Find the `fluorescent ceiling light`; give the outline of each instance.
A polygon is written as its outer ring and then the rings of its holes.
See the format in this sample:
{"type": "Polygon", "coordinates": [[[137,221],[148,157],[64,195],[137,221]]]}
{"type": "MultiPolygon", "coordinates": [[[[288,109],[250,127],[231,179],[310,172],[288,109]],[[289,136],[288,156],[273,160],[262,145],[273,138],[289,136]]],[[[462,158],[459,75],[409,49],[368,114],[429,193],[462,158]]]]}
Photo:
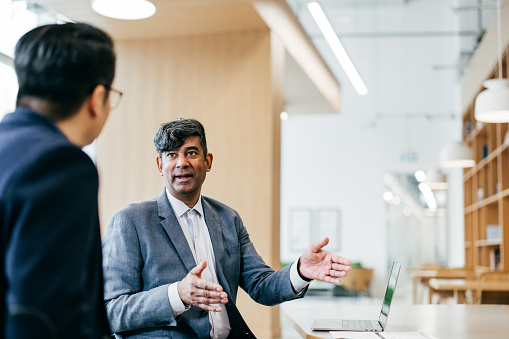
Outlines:
{"type": "Polygon", "coordinates": [[[117,19],[132,20],[145,19],[155,14],[156,8],[154,4],[149,0],[92,0],[92,8],[98,13],[105,16],[117,19]]]}
{"type": "Polygon", "coordinates": [[[415,177],[418,182],[424,182],[426,178],[425,172],[421,170],[417,170],[414,174],[415,177]]]}
{"type": "Polygon", "coordinates": [[[436,200],[433,194],[432,190],[428,184],[424,183],[420,183],[418,187],[419,189],[422,193],[424,197],[430,211],[435,212],[437,209],[437,205],[436,200]]]}
{"type": "Polygon", "coordinates": [[[330,47],[359,95],[363,95],[367,94],[368,90],[348,55],[322,9],[320,5],[316,2],[308,2],[308,8],[330,47]]]}

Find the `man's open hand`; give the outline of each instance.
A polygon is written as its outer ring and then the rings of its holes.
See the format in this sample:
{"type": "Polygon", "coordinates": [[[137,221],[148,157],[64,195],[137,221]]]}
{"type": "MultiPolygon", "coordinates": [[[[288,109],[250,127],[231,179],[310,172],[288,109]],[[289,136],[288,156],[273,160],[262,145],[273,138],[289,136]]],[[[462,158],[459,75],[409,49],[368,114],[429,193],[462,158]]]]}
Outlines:
{"type": "Polygon", "coordinates": [[[343,281],[337,278],[346,276],[351,269],[350,265],[351,261],[343,257],[322,250],[322,248],[328,244],[329,240],[328,238],[324,238],[324,239],[313,244],[305,251],[299,259],[299,273],[304,277],[308,279],[315,279],[339,285],[343,281]]]}
{"type": "Polygon", "coordinates": [[[227,295],[223,290],[222,286],[205,280],[201,279],[201,274],[208,264],[204,259],[203,261],[190,271],[182,281],[178,282],[177,287],[178,294],[183,302],[190,305],[196,306],[208,311],[221,312],[222,308],[216,304],[225,304],[229,301],[227,295]]]}

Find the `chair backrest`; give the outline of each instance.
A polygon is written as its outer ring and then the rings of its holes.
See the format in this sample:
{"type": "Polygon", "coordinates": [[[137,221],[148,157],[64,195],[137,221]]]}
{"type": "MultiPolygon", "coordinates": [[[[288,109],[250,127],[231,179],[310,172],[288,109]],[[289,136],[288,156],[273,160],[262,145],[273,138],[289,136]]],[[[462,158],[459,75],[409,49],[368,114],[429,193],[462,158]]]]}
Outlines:
{"type": "Polygon", "coordinates": [[[480,282],[489,281],[505,281],[509,282],[509,272],[496,272],[490,271],[492,272],[485,272],[480,275],[479,280],[480,282]]]}
{"type": "Polygon", "coordinates": [[[365,291],[368,289],[371,283],[373,275],[373,269],[369,269],[354,267],[352,267],[352,270],[348,273],[346,277],[342,278],[343,282],[342,286],[346,289],[350,291],[360,292],[365,291]]]}
{"type": "Polygon", "coordinates": [[[483,267],[479,266],[481,267],[476,267],[474,273],[475,271],[475,279],[476,279],[480,280],[481,276],[482,276],[487,273],[498,273],[500,272],[496,272],[492,271],[489,267],[483,267]]]}

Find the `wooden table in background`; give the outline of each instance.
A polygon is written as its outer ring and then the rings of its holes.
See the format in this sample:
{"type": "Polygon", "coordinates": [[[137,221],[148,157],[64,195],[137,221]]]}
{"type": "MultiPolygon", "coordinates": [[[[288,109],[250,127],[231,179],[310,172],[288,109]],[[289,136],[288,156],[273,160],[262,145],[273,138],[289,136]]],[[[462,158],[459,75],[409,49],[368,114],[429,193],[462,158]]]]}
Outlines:
{"type": "MultiPolygon", "coordinates": [[[[428,333],[439,339],[498,339],[507,338],[509,331],[509,305],[393,305],[390,311],[386,331],[391,332],[419,332],[428,333]]],[[[299,334],[303,338],[309,339],[314,338],[331,338],[330,332],[323,332],[311,331],[311,326],[314,319],[377,319],[380,311],[380,306],[355,306],[338,304],[333,306],[312,306],[289,302],[280,308],[283,316],[299,334]]]]}
{"type": "Polygon", "coordinates": [[[463,270],[449,269],[441,269],[439,270],[417,270],[411,271],[413,283],[413,303],[417,305],[417,301],[422,298],[418,298],[418,291],[419,285],[423,285],[424,287],[428,287],[429,280],[433,278],[440,279],[462,279],[466,278],[469,274],[469,272],[463,270]]]}
{"type": "Polygon", "coordinates": [[[457,303],[461,304],[465,303],[465,292],[468,290],[477,291],[478,288],[482,286],[483,291],[500,292],[509,292],[509,285],[507,282],[499,281],[487,281],[482,283],[477,280],[455,279],[435,279],[433,278],[428,280],[429,294],[429,301],[431,305],[433,294],[438,294],[440,298],[449,297],[454,297],[457,303]]]}

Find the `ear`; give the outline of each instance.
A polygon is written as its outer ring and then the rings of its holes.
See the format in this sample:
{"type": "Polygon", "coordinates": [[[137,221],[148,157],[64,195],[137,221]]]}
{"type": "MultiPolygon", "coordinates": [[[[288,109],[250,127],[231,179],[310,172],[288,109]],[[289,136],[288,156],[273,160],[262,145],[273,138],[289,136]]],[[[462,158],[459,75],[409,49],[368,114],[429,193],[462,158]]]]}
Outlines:
{"type": "Polygon", "coordinates": [[[213,155],[211,153],[207,153],[205,160],[206,164],[206,171],[209,172],[211,171],[212,163],[213,159],[213,155]]]}
{"type": "Polygon", "coordinates": [[[157,166],[161,176],[163,176],[162,167],[162,161],[161,157],[157,156],[156,158],[157,166]]]}
{"type": "Polygon", "coordinates": [[[107,92],[106,88],[102,85],[100,84],[95,87],[89,99],[89,102],[90,112],[93,118],[97,118],[100,114],[102,114],[109,104],[106,97],[105,96],[107,92]]]}

